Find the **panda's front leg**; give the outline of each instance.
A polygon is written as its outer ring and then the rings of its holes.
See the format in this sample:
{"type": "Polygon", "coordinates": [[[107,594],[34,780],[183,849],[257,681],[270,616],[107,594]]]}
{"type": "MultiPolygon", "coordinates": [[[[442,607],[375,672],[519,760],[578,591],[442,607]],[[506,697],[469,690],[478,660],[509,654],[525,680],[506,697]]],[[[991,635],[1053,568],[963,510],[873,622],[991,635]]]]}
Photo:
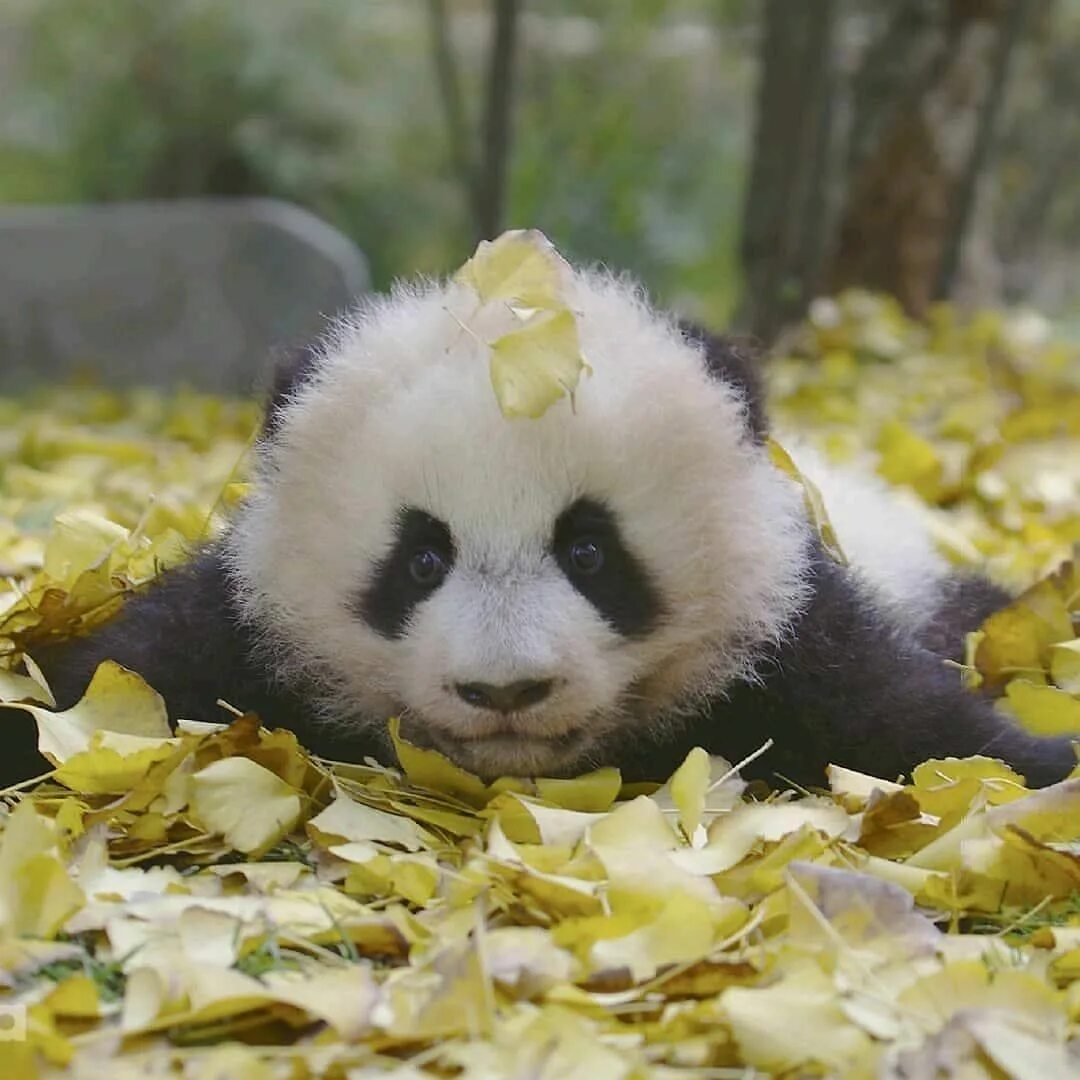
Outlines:
{"type": "MultiPolygon", "coordinates": [[[[228,574],[216,548],[206,548],[184,564],[165,572],[157,582],[129,598],[113,620],[89,634],[29,651],[45,675],[60,710],[70,708],[80,700],[100,663],[111,660],[137,673],[164,698],[170,718],[225,722],[231,716],[217,704],[221,699],[245,711],[259,712],[268,726],[283,725],[298,727],[304,733],[304,702],[275,687],[270,675],[253,662],[250,637],[236,615],[228,574]]],[[[0,708],[0,785],[19,782],[48,771],[51,766],[38,754],[33,721],[20,710],[0,708]]]]}
{"type": "Polygon", "coordinates": [[[787,643],[760,664],[760,682],[735,688],[688,735],[734,761],[771,739],[773,744],[746,773],[820,787],[828,764],[836,764],[890,780],[909,774],[916,765],[930,758],[984,755],[1002,760],[1024,776],[1031,787],[1061,781],[1077,763],[1071,738],[1041,738],[1026,732],[982,698],[963,688],[956,667],[918,643],[914,634],[897,624],[848,570],[821,555],[813,566],[814,596],[787,643]]]}

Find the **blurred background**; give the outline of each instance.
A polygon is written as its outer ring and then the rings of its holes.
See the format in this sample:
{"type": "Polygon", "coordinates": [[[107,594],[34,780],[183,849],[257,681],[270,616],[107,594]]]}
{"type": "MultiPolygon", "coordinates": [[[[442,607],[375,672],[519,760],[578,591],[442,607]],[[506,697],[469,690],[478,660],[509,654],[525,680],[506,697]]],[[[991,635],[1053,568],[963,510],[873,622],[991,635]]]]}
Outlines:
{"type": "Polygon", "coordinates": [[[378,289],[400,276],[453,270],[479,239],[519,225],[541,228],[568,255],[634,271],[661,301],[714,326],[734,326],[770,340],[816,296],[856,286],[889,292],[916,317],[941,297],[979,305],[1031,305],[1051,316],[1064,333],[1080,332],[1080,280],[1072,271],[1080,235],[1080,186],[1071,180],[1080,145],[1080,0],[366,0],[2,0],[0,7],[0,204],[60,204],[201,196],[273,196],[295,202],[335,226],[361,246],[378,289]]]}

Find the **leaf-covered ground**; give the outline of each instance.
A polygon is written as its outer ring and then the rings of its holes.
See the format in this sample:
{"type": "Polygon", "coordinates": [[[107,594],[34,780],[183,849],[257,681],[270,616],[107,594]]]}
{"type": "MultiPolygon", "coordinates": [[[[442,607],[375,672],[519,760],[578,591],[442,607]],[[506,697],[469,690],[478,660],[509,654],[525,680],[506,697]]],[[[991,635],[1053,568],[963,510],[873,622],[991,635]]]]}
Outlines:
{"type": "MultiPolygon", "coordinates": [[[[79,387],[0,403],[0,702],[22,703],[4,722],[38,724],[40,744],[59,768],[45,781],[7,792],[0,849],[0,1077],[289,1077],[447,1076],[544,1078],[718,1077],[768,1074],[915,1077],[1080,1076],[1080,776],[1036,793],[1004,764],[983,759],[927,762],[899,782],[834,769],[818,793],[745,790],[733,765],[695,752],[663,790],[625,789],[611,769],[573,781],[483,783],[400,741],[401,770],[313,762],[287,733],[262,731],[253,716],[219,728],[186,724],[171,734],[160,698],[132,674],[105,664],[78,707],[56,713],[29,657],[43,641],[93,626],[194,541],[217,532],[243,490],[244,456],[258,417],[253,406],[189,395],[111,394],[79,387]]],[[[1040,731],[1080,731],[1080,568],[1064,562],[1080,539],[1080,354],[1048,341],[1036,317],[960,319],[943,308],[928,328],[906,322],[887,301],[855,295],[819,304],[771,373],[778,418],[842,458],[866,455],[885,477],[913,493],[951,557],[984,568],[1023,595],[971,637],[963,677],[1040,731]]]]}

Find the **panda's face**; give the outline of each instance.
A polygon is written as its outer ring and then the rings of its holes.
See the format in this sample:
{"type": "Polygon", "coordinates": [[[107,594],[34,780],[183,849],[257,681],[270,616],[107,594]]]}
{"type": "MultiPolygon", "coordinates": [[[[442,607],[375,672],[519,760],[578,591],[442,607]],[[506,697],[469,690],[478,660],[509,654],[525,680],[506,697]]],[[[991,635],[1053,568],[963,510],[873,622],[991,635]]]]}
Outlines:
{"type": "MultiPolygon", "coordinates": [[[[438,749],[480,775],[569,773],[600,761],[606,741],[643,736],[685,702],[742,672],[759,645],[780,633],[801,596],[804,534],[797,495],[747,437],[741,406],[731,389],[707,379],[700,355],[621,286],[580,275],[574,300],[585,352],[594,373],[582,381],[574,403],[562,402],[538,420],[506,420],[496,406],[483,346],[458,325],[475,311],[475,300],[454,289],[398,296],[340,334],[316,379],[284,414],[264,457],[255,495],[233,534],[232,549],[248,612],[282,650],[282,659],[312,666],[328,686],[329,711],[337,725],[380,724],[398,714],[406,737],[438,749]]],[[[473,332],[490,340],[500,330],[474,321],[473,332]]]]}
{"type": "Polygon", "coordinates": [[[391,547],[356,588],[351,609],[369,629],[394,646],[395,698],[403,704],[405,733],[427,742],[482,774],[557,770],[579,759],[626,710],[622,699],[639,674],[651,639],[666,615],[662,589],[625,535],[614,509],[583,494],[520,528],[485,537],[451,512],[447,521],[415,506],[403,506],[395,517],[391,547]]]}

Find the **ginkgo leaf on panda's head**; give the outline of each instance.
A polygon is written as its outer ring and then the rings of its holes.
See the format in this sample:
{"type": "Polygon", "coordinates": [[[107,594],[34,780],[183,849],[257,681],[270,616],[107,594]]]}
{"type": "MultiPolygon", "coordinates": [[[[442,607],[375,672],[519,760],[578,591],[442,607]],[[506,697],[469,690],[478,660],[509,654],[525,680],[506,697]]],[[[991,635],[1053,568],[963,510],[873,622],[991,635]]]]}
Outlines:
{"type": "Polygon", "coordinates": [[[491,347],[491,378],[501,410],[506,418],[526,417],[537,419],[562,397],[573,396],[583,371],[590,371],[582,355],[576,323],[571,311],[566,310],[531,320],[519,330],[513,331],[496,340],[491,347]]]}
{"type": "Polygon", "coordinates": [[[503,234],[493,241],[482,241],[471,259],[457,272],[456,279],[472,286],[482,304],[501,299],[518,315],[525,316],[536,310],[556,310],[564,306],[562,294],[562,274],[565,263],[548,239],[539,230],[514,230],[503,234]]]}
{"type": "Polygon", "coordinates": [[[548,239],[537,230],[518,230],[505,233],[493,241],[482,241],[473,257],[458,272],[455,279],[473,288],[482,309],[491,304],[503,304],[521,324],[488,344],[491,354],[490,377],[502,414],[507,418],[539,418],[557,401],[574,393],[583,370],[589,370],[582,354],[576,319],[563,293],[570,269],[548,239]]]}

